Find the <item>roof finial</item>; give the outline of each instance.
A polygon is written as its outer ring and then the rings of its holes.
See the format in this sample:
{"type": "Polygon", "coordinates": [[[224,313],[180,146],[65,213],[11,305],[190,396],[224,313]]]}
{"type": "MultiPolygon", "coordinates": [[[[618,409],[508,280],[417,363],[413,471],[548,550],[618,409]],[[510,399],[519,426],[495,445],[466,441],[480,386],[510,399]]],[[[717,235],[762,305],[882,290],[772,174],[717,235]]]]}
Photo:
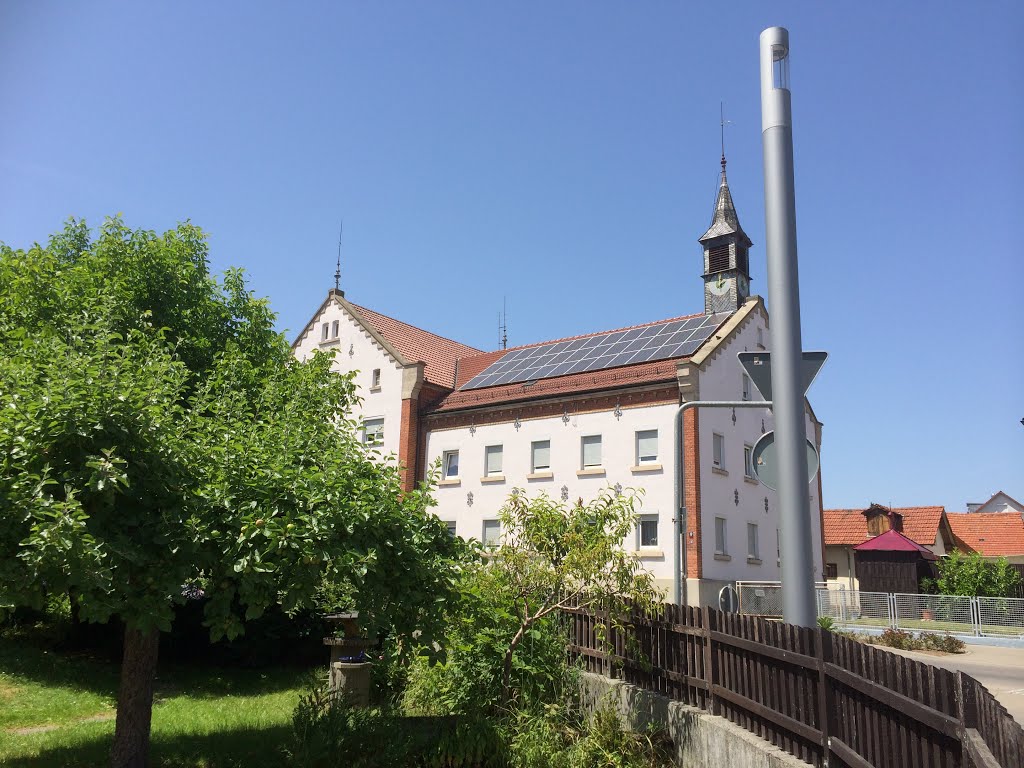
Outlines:
{"type": "Polygon", "coordinates": [[[341,271],[340,267],[341,263],[341,252],[343,228],[343,218],[341,221],[339,232],[338,249],[336,271],[334,275],[335,281],[335,290],[341,293],[340,285],[341,271]]]}
{"type": "Polygon", "coordinates": [[[721,162],[723,175],[726,167],[726,159],[724,147],[724,128],[727,123],[732,122],[724,120],[724,102],[720,102],[720,119],[721,141],[721,162]]]}

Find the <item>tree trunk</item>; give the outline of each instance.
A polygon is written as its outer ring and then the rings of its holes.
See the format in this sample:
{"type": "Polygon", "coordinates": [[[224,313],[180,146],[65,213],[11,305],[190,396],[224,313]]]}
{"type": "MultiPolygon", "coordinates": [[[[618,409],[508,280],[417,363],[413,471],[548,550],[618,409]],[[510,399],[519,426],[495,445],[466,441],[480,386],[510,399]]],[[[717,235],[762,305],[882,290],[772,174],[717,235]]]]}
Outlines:
{"type": "Polygon", "coordinates": [[[503,664],[502,687],[502,704],[506,706],[509,702],[511,693],[511,681],[510,681],[513,657],[514,652],[519,643],[523,638],[527,629],[532,622],[523,624],[517,632],[506,651],[503,664]]]}
{"type": "Polygon", "coordinates": [[[146,633],[126,626],[124,638],[124,650],[117,706],[115,731],[111,762],[113,768],[145,768],[148,764],[153,694],[159,644],[159,631],[154,629],[146,633]]]}

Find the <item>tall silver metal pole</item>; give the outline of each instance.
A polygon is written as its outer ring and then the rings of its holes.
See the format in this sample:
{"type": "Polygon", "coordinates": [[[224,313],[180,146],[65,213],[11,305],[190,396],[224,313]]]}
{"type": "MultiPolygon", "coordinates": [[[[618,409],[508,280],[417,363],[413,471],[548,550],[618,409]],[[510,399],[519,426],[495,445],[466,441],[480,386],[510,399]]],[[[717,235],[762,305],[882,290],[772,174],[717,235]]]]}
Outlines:
{"type": "Polygon", "coordinates": [[[773,27],[762,31],[760,38],[760,58],[767,259],[771,326],[771,379],[779,478],[778,493],[781,512],[781,569],[784,621],[803,626],[813,626],[816,621],[815,593],[805,440],[804,391],[801,373],[802,350],[799,299],[791,104],[789,85],[789,34],[785,28],[773,27]]]}

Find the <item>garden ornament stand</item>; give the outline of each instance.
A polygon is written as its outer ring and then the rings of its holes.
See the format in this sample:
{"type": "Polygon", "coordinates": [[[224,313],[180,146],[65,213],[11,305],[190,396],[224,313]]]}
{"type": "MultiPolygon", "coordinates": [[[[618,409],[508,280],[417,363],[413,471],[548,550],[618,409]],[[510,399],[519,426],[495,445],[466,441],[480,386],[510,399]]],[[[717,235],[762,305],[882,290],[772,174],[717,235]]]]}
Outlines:
{"type": "Polygon", "coordinates": [[[324,619],[332,626],[340,625],[341,636],[336,636],[337,632],[323,639],[323,643],[331,648],[329,683],[329,689],[340,697],[344,697],[351,705],[364,707],[369,705],[370,667],[365,651],[376,644],[375,638],[368,638],[362,635],[358,621],[359,613],[353,612],[324,615],[324,619]]]}

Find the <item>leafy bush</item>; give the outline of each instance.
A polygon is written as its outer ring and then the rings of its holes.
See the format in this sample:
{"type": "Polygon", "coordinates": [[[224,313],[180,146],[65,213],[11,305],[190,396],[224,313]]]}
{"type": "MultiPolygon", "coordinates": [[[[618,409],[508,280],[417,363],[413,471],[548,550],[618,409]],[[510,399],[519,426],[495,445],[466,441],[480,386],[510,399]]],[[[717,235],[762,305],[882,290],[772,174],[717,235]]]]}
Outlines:
{"type": "Polygon", "coordinates": [[[920,633],[916,635],[902,630],[888,629],[879,636],[861,636],[856,638],[865,641],[903,650],[931,650],[949,653],[961,653],[965,651],[966,645],[963,641],[949,634],[920,633]]]}
{"type": "Polygon", "coordinates": [[[945,634],[921,633],[920,640],[923,649],[939,651],[949,653],[964,653],[966,648],[966,643],[962,640],[947,633],[945,634]]]}
{"type": "Polygon", "coordinates": [[[639,734],[628,731],[622,725],[612,707],[602,703],[589,719],[576,709],[550,706],[540,712],[530,713],[520,712],[510,725],[509,751],[511,764],[517,768],[653,768],[673,765],[671,743],[663,732],[639,734]]]}
{"type": "Polygon", "coordinates": [[[821,616],[817,618],[817,623],[820,628],[830,631],[834,631],[835,627],[835,620],[831,617],[825,616],[821,616]]]}
{"type": "Polygon", "coordinates": [[[902,630],[888,628],[878,638],[878,643],[890,647],[903,650],[913,650],[915,645],[913,634],[902,630]]]}
{"type": "Polygon", "coordinates": [[[945,595],[979,596],[986,597],[1008,597],[1021,582],[1021,575],[1011,567],[1004,556],[994,561],[987,561],[978,553],[963,554],[955,550],[937,562],[939,578],[923,580],[922,585],[927,591],[945,595]]]}
{"type": "Polygon", "coordinates": [[[300,699],[293,716],[293,740],[289,752],[290,764],[302,768],[437,768],[503,768],[506,764],[503,736],[493,724],[479,717],[447,718],[425,718],[403,717],[394,708],[354,708],[321,686],[314,686],[300,699]]]}

